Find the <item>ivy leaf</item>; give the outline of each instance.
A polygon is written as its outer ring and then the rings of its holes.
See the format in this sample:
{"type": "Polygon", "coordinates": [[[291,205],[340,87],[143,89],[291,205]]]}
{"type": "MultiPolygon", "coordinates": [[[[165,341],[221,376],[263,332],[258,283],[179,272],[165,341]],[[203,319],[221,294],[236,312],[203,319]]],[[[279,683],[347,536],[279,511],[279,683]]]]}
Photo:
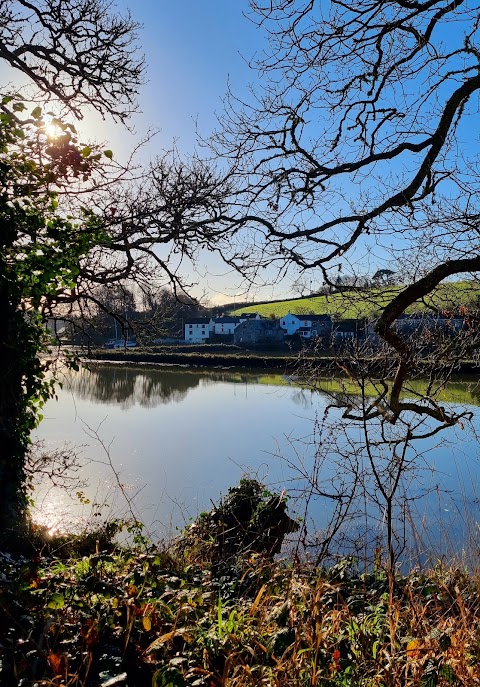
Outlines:
{"type": "Polygon", "coordinates": [[[52,594],[47,604],[48,608],[55,610],[59,610],[63,608],[65,604],[65,600],[63,595],[59,593],[55,593],[53,594],[52,594]]]}
{"type": "Polygon", "coordinates": [[[456,680],[457,680],[455,672],[453,668],[448,664],[443,664],[439,670],[439,676],[443,678],[450,684],[455,684],[456,680]]]}
{"type": "Polygon", "coordinates": [[[181,674],[177,669],[167,666],[168,667],[163,667],[157,670],[153,676],[152,681],[152,687],[182,687],[185,683],[181,674]]]}

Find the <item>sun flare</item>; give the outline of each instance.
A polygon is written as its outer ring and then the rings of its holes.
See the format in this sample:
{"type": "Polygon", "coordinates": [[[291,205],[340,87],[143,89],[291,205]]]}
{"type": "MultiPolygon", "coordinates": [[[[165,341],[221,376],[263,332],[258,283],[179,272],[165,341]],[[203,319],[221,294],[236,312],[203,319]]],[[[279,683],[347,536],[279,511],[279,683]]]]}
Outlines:
{"type": "Polygon", "coordinates": [[[60,137],[63,133],[61,127],[59,126],[52,120],[49,121],[45,120],[44,130],[46,136],[50,139],[56,139],[60,137]]]}

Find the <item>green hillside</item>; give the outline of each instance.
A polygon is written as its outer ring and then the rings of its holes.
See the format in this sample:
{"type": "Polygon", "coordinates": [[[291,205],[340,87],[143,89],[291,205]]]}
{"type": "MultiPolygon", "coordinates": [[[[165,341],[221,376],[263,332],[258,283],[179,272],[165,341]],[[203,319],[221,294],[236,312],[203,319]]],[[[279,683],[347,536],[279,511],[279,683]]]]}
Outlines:
{"type": "MultiPolygon", "coordinates": [[[[379,288],[374,288],[357,291],[348,291],[327,295],[315,296],[293,300],[274,301],[266,303],[236,308],[235,314],[257,312],[264,317],[272,316],[279,318],[290,312],[297,314],[307,313],[316,314],[328,314],[337,319],[359,318],[378,315],[389,301],[401,290],[401,285],[379,288]]],[[[463,306],[468,308],[477,307],[480,297],[480,284],[472,281],[442,283],[425,303],[419,302],[407,311],[411,312],[424,310],[428,305],[438,310],[453,310],[463,306]]]]}

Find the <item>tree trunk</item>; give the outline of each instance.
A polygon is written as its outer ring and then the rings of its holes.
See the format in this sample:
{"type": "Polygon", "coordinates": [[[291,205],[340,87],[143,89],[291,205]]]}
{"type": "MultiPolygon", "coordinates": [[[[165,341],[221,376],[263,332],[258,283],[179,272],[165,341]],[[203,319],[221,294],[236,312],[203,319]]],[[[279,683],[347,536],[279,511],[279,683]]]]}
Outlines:
{"type": "Polygon", "coordinates": [[[9,278],[4,260],[0,260],[0,440],[0,542],[13,531],[22,530],[25,524],[26,501],[24,468],[29,435],[33,422],[33,418],[28,409],[28,398],[29,386],[28,374],[36,360],[29,360],[31,349],[31,336],[25,317],[20,308],[20,299],[16,288],[9,278]]]}

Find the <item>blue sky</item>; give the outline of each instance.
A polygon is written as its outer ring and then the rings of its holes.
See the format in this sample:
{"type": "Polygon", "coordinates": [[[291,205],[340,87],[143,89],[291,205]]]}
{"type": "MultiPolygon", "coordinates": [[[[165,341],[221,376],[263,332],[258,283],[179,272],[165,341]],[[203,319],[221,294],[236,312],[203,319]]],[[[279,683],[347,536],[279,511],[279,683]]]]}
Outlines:
{"type": "MultiPolygon", "coordinates": [[[[248,67],[247,60],[264,47],[264,33],[243,15],[248,9],[248,0],[179,0],[172,2],[157,0],[142,0],[135,4],[130,0],[123,0],[116,5],[120,9],[129,8],[135,20],[143,24],[139,42],[147,63],[147,81],[139,97],[140,113],[133,116],[130,123],[135,128],[135,135],[128,134],[123,127],[104,122],[97,116],[89,116],[82,128],[89,137],[104,141],[120,156],[129,152],[136,141],[150,129],[160,130],[145,151],[152,157],[170,148],[174,142],[180,152],[187,155],[196,148],[196,125],[203,136],[208,136],[216,126],[216,114],[222,110],[222,103],[229,81],[236,95],[244,93],[255,78],[255,73],[248,67]]],[[[204,292],[212,302],[243,300],[246,288],[226,267],[219,257],[202,253],[198,264],[199,274],[195,279],[200,283],[195,292],[198,297],[204,292]]],[[[261,291],[251,290],[246,296],[251,299],[280,297],[289,293],[292,279],[261,291]]]]}
{"type": "MultiPolygon", "coordinates": [[[[229,82],[235,95],[249,99],[248,87],[255,84],[256,73],[248,67],[248,60],[260,55],[266,47],[265,33],[244,15],[249,12],[248,0],[179,0],[170,3],[163,0],[118,0],[112,7],[121,12],[129,9],[134,19],[144,26],[139,32],[139,47],[146,60],[146,82],[138,96],[139,111],[130,120],[131,132],[109,120],[105,121],[96,113],[88,113],[78,127],[85,142],[96,141],[113,150],[116,159],[126,159],[138,141],[150,130],[158,130],[157,134],[143,151],[141,160],[146,161],[175,146],[184,155],[192,154],[196,145],[196,125],[201,136],[208,137],[216,125],[216,113],[222,112],[222,102],[229,82]]],[[[218,256],[202,251],[197,265],[198,274],[187,263],[182,267],[187,281],[199,283],[193,293],[198,297],[205,295],[212,302],[270,299],[292,296],[291,287],[298,274],[293,273],[281,281],[262,288],[250,288],[228,269],[218,256]]],[[[313,272],[305,277],[314,290],[321,285],[320,273],[313,272]]],[[[0,62],[0,79],[6,83],[9,78],[0,62]]],[[[269,279],[269,269],[261,274],[269,279]]]]}
{"type": "MultiPolygon", "coordinates": [[[[147,61],[147,82],[140,93],[139,104],[142,111],[130,120],[139,134],[151,128],[160,129],[160,134],[152,145],[151,150],[169,147],[174,139],[182,152],[190,152],[195,144],[195,120],[202,134],[208,135],[215,125],[215,113],[220,111],[229,79],[237,92],[242,92],[255,75],[248,67],[246,59],[263,46],[262,33],[241,13],[249,9],[246,0],[227,1],[223,0],[179,0],[173,3],[160,0],[143,0],[135,4],[130,0],[124,0],[116,5],[120,8],[129,7],[133,17],[143,25],[139,41],[147,61]]],[[[110,123],[100,129],[108,135],[112,144],[118,143],[119,147],[128,146],[129,141],[122,130],[117,128],[113,131],[110,123]]]]}
{"type": "MultiPolygon", "coordinates": [[[[263,32],[243,15],[248,11],[248,0],[177,0],[173,3],[160,0],[116,0],[112,9],[121,13],[128,9],[134,19],[144,27],[139,31],[139,48],[146,60],[146,82],[138,97],[139,111],[129,121],[130,132],[123,126],[92,112],[86,112],[83,121],[76,126],[85,142],[98,142],[113,150],[116,159],[124,160],[148,131],[157,130],[157,134],[143,150],[140,160],[146,162],[174,146],[185,156],[196,150],[196,126],[201,136],[208,137],[216,125],[216,113],[220,113],[229,81],[235,94],[243,95],[256,75],[248,66],[247,61],[265,46],[263,32]]],[[[186,264],[183,269],[187,281],[199,283],[193,293],[198,297],[205,295],[211,302],[242,301],[247,287],[239,283],[238,277],[228,270],[220,258],[203,251],[198,262],[198,275],[186,264]]],[[[261,291],[250,290],[248,299],[271,298],[288,293],[292,279],[287,282],[261,291]]],[[[0,61],[0,82],[14,84],[17,89],[27,82],[0,61]]]]}
{"type": "MultiPolygon", "coordinates": [[[[85,141],[95,140],[112,149],[117,159],[124,159],[146,132],[155,128],[159,133],[149,142],[142,159],[152,158],[175,145],[184,156],[194,151],[196,143],[196,125],[202,136],[207,137],[216,126],[216,113],[222,112],[222,101],[229,81],[235,94],[241,96],[246,95],[249,84],[255,84],[256,75],[248,66],[248,60],[261,54],[266,45],[265,34],[243,15],[249,11],[248,0],[178,0],[174,2],[159,0],[118,0],[113,6],[121,12],[128,8],[136,21],[144,26],[139,32],[139,48],[144,53],[147,67],[146,81],[139,96],[139,112],[130,119],[132,133],[110,121],[103,121],[99,115],[89,113],[79,127],[85,141]]],[[[199,285],[194,294],[199,296],[205,293],[213,302],[244,300],[246,289],[217,256],[212,257],[204,251],[200,256],[198,276],[193,274],[187,264],[184,270],[189,281],[197,281],[199,285]]],[[[280,298],[291,294],[291,285],[297,275],[293,273],[281,282],[261,289],[251,289],[248,294],[249,299],[280,298]]],[[[364,261],[360,269],[372,273],[379,267],[389,266],[376,248],[364,261]]],[[[306,275],[313,288],[319,287],[321,282],[320,273],[306,275]]],[[[4,70],[0,62],[0,80],[6,81],[4,70]]]]}

